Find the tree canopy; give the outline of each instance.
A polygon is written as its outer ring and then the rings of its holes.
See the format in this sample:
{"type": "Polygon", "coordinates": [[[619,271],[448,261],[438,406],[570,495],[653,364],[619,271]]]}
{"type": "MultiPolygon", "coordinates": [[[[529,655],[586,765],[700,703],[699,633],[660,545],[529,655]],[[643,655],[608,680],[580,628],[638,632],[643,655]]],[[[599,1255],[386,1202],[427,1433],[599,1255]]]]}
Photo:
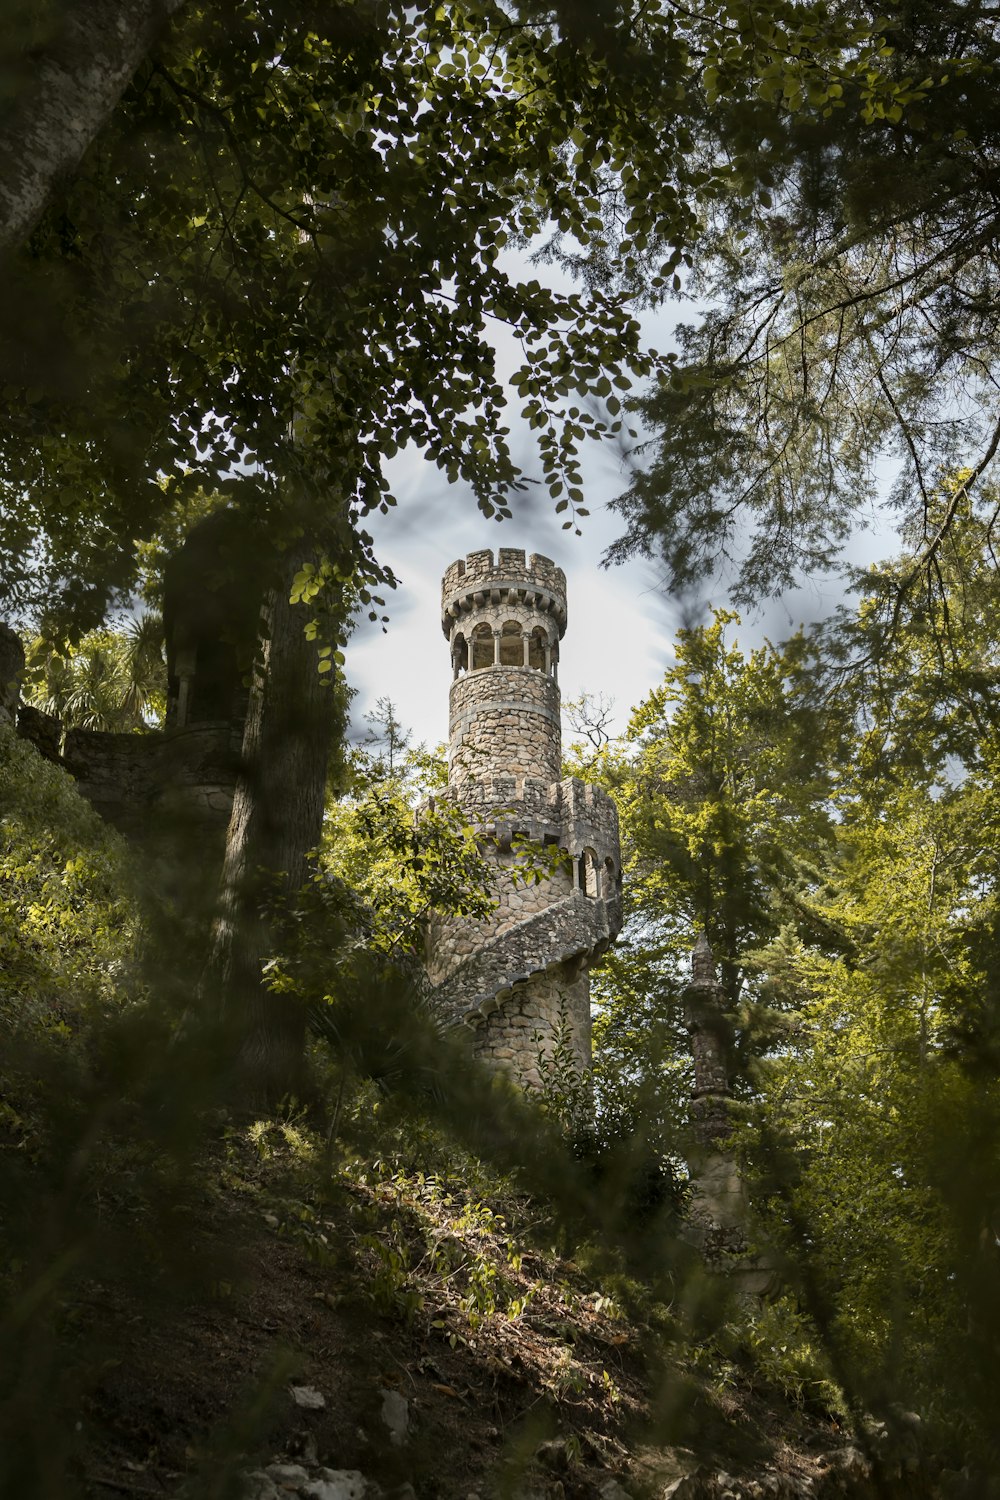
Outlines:
{"type": "Polygon", "coordinates": [[[968,496],[987,519],[995,519],[995,501],[983,492],[1000,438],[996,422],[997,219],[1000,130],[996,84],[1000,53],[994,14],[976,4],[917,2],[880,17],[860,7],[882,34],[877,59],[852,74],[804,79],[775,55],[755,88],[746,89],[746,52],[739,47],[700,76],[707,108],[695,138],[708,173],[721,164],[727,175],[706,210],[684,290],[699,306],[678,331],[680,355],[669,379],[657,381],[638,405],[653,435],[650,460],[618,503],[629,528],[613,555],[639,550],[663,556],[675,580],[687,585],[729,561],[739,600],[779,590],[806,572],[837,565],[843,544],[885,496],[887,472],[895,471],[892,502],[911,526],[914,577],[929,564],[968,496]],[[949,507],[934,505],[942,476],[963,466],[967,472],[949,507]]]}
{"type": "MultiPolygon", "coordinates": [[[[451,480],[466,481],[486,515],[504,516],[510,489],[524,482],[509,445],[511,400],[537,436],[538,474],[570,527],[582,511],[578,449],[585,437],[620,438],[619,394],[665,362],[642,348],[631,301],[704,263],[705,218],[756,189],[755,148],[726,125],[720,153],[706,154],[723,86],[741,89],[757,111],[774,110],[776,68],[794,119],[821,94],[832,116],[885,118],[907,96],[873,22],[815,6],[712,4],[695,16],[670,6],[494,4],[407,7],[375,1],[310,6],[182,4],[146,51],[116,107],[72,172],[56,178],[31,236],[6,258],[10,289],[0,330],[0,380],[13,413],[0,453],[7,594],[25,607],[41,598],[84,628],[98,623],[109,592],[132,586],[136,544],[169,527],[199,486],[241,506],[284,544],[303,527],[335,558],[334,585],[358,566],[375,575],[363,516],[391,503],[383,460],[412,443],[451,480]],[[557,293],[511,268],[504,245],[527,247],[554,231],[589,278],[580,292],[557,293]],[[513,331],[525,353],[509,392],[498,383],[487,326],[494,320],[513,331]]],[[[66,0],[42,29],[26,18],[12,43],[57,52],[76,11],[66,0]]],[[[10,68],[7,133],[16,137],[24,69],[10,68]]]]}

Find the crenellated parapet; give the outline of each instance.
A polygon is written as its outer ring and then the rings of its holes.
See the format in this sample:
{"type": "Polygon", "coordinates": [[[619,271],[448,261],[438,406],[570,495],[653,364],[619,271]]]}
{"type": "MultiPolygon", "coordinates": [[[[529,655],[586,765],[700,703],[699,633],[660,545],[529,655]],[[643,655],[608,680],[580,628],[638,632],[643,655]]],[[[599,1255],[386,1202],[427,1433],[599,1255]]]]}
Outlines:
{"type": "Polygon", "coordinates": [[[620,898],[622,876],[618,812],[615,803],[603,790],[573,777],[547,784],[539,778],[509,776],[462,783],[460,794],[452,792],[483,839],[504,853],[527,841],[544,847],[556,845],[576,867],[575,883],[586,893],[597,894],[608,900],[620,898]]]}
{"type": "Polygon", "coordinates": [[[522,596],[529,593],[540,600],[546,595],[559,604],[565,625],[566,599],[566,581],[564,571],[548,558],[534,553],[527,560],[524,549],[500,549],[495,559],[492,550],[477,551],[453,562],[445,572],[442,584],[442,608],[444,617],[449,614],[451,604],[476,591],[513,590],[522,596]]]}
{"type": "Polygon", "coordinates": [[[430,923],[427,966],[441,1015],[451,1023],[465,1022],[474,1029],[477,1051],[532,1086],[541,1083],[538,1060],[570,1032],[580,1068],[590,1066],[589,966],[604,952],[621,927],[621,858],[616,807],[601,789],[561,775],[560,693],[557,679],[559,647],[567,622],[565,575],[552,560],[514,548],[472,553],[447,568],[442,587],[442,624],[450,649],[449,795],[459,803],[495,862],[495,905],[488,919],[436,918],[430,923]],[[525,844],[541,846],[536,868],[525,875],[525,844]]]}

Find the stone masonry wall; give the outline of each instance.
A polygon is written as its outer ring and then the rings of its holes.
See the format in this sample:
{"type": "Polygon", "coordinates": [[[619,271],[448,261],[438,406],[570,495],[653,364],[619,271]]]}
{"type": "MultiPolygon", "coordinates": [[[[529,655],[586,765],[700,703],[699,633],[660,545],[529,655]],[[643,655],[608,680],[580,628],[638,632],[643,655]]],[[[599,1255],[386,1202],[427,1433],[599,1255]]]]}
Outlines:
{"type": "MultiPolygon", "coordinates": [[[[617,809],[604,792],[574,779],[550,785],[512,777],[497,777],[485,782],[468,783],[462,787],[461,800],[465,812],[475,820],[484,839],[495,849],[496,867],[495,909],[488,918],[437,917],[429,925],[427,970],[432,984],[440,985],[466,960],[504,932],[561,902],[575,890],[618,908],[621,876],[617,809]],[[536,884],[514,879],[518,836],[539,845],[560,848],[565,858],[552,875],[536,884]],[[590,851],[581,871],[580,856],[590,851]]],[[[572,949],[579,952],[579,944],[574,937],[572,949]]],[[[589,926],[587,942],[594,941],[589,926]]]]}
{"type": "Polygon", "coordinates": [[[495,908],[487,918],[451,917],[434,919],[430,926],[427,971],[432,984],[439,985],[458,967],[489,942],[530,917],[547,910],[555,902],[572,894],[572,873],[567,867],[560,868],[553,877],[535,885],[512,881],[513,858],[498,858],[495,908]]]}
{"type": "Polygon", "coordinates": [[[193,818],[204,828],[225,831],[233,804],[241,744],[238,729],[227,723],[200,723],[181,729],[141,734],[118,734],[73,730],[66,735],[62,762],[77,781],[80,791],[106,820],[128,835],[142,835],[151,821],[193,818]]]}
{"type": "Polygon", "coordinates": [[[442,1019],[454,1023],[474,1013],[485,1016],[505,1002],[508,992],[516,985],[570,960],[586,959],[589,963],[602,954],[621,928],[621,902],[590,899],[577,889],[570,894],[489,939],[450,971],[434,992],[442,1019]]]}
{"type": "Polygon", "coordinates": [[[461,677],[452,684],[450,695],[450,783],[455,786],[469,779],[490,778],[498,774],[534,778],[550,784],[559,780],[561,765],[559,690],[554,679],[529,667],[493,667],[461,677]]]}
{"type": "Polygon", "coordinates": [[[551,1057],[564,1027],[577,1071],[589,1069],[591,1056],[591,1028],[588,969],[585,963],[571,961],[514,986],[503,1005],[474,1023],[474,1050],[480,1058],[493,1061],[515,1074],[525,1086],[537,1088],[544,1082],[538,1065],[540,1057],[551,1057]]]}
{"type": "Polygon", "coordinates": [[[20,683],[24,667],[24,652],[18,635],[0,621],[0,712],[16,722],[18,736],[32,744],[40,755],[70,772],[82,793],[108,822],[130,836],[144,837],[154,828],[182,832],[187,825],[212,837],[223,834],[229,821],[239,767],[242,727],[238,722],[200,722],[183,728],[139,733],[110,733],[79,729],[64,730],[59,719],[20,702],[20,683]]]}
{"type": "Polygon", "coordinates": [[[569,853],[577,853],[590,845],[603,859],[611,858],[620,876],[620,845],[617,809],[612,799],[601,789],[575,778],[552,782],[529,776],[490,775],[465,782],[451,790],[477,826],[503,849],[514,831],[522,832],[538,842],[544,842],[547,837],[562,834],[558,841],[569,853]]]}

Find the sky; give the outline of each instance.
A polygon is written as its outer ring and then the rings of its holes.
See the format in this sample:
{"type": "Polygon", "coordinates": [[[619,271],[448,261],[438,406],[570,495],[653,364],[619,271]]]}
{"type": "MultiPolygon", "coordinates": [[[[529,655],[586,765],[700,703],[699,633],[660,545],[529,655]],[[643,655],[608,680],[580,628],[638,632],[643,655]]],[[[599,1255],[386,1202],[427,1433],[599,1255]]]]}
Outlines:
{"type": "MultiPolygon", "coordinates": [[[[352,708],[353,739],[365,733],[363,717],[382,696],[392,700],[402,725],[432,748],[446,740],[451,673],[447,643],[440,624],[440,580],[449,563],[473,550],[518,547],[550,557],[567,575],[568,625],[561,647],[559,672],[563,703],[585,692],[614,700],[616,730],[625,728],[630,711],[657,685],[673,659],[673,643],[678,627],[727,602],[721,582],[696,599],[672,598],[652,562],[640,559],[605,570],[600,557],[623,528],[606,506],[628,481],[610,447],[603,456],[595,444],[584,483],[590,517],[580,521],[581,537],[563,530],[546,493],[513,500],[513,519],[498,523],[481,517],[473,496],[460,485],[449,486],[436,467],[416,455],[404,454],[394,462],[392,477],[399,504],[385,517],[376,514],[365,523],[374,538],[376,555],[396,573],[400,587],[385,594],[389,625],[359,624],[346,650],[346,678],[357,694],[352,708]]],[[[843,587],[835,577],[808,584],[747,616],[737,636],[744,649],[791,634],[800,625],[829,615],[844,598],[843,587]]],[[[859,535],[851,554],[856,561],[886,553],[885,534],[859,535]]]]}
{"type": "MultiPolygon", "coordinates": [[[[655,565],[642,558],[605,570],[601,556],[624,528],[607,504],[628,486],[629,475],[616,448],[594,442],[584,449],[584,494],[590,517],[580,520],[581,537],[563,529],[545,489],[513,499],[511,521],[485,520],[467,486],[449,485],[439,469],[416,452],[404,452],[386,466],[398,503],[385,517],[376,514],[366,521],[378,559],[392,568],[400,586],[386,595],[387,628],[360,621],[346,651],[346,679],[356,693],[352,709],[352,739],[364,738],[364,717],[380,698],[390,698],[405,729],[432,748],[446,740],[451,674],[447,644],[440,625],[440,582],[447,565],[471,551],[515,547],[547,556],[562,567],[567,575],[568,625],[561,645],[559,670],[563,704],[585,692],[614,700],[614,729],[624,730],[630,712],[659,682],[672,661],[677,627],[729,602],[721,579],[695,599],[671,598],[655,565]]],[[[767,638],[782,640],[800,625],[829,615],[844,598],[843,586],[834,576],[806,584],[746,617],[737,637],[745,650],[767,638]]],[[[673,347],[673,326],[697,317],[697,309],[674,302],[658,313],[641,316],[646,342],[663,352],[673,347]]],[[[857,535],[848,552],[852,562],[868,561],[891,550],[886,526],[857,535]]],[[[532,439],[513,408],[507,415],[524,473],[539,473],[532,439]]],[[[505,381],[521,361],[521,353],[501,325],[494,332],[498,377],[505,381]]],[[[510,272],[569,290],[572,284],[549,265],[540,267],[512,254],[510,272]]]]}
{"type": "Polygon", "coordinates": [[[582,537],[563,530],[549,498],[514,498],[514,519],[498,523],[481,517],[472,495],[459,485],[449,486],[435,467],[414,456],[404,458],[393,477],[400,504],[387,516],[370,518],[377,557],[391,566],[401,585],[386,595],[388,627],[360,625],[347,649],[347,678],[358,694],[352,716],[356,730],[379,697],[391,698],[405,727],[431,747],[446,739],[451,668],[440,616],[440,580],[448,564],[474,550],[517,547],[549,557],[566,571],[569,620],[560,655],[560,683],[564,701],[585,692],[615,697],[620,719],[659,681],[670,662],[676,615],[649,565],[635,564],[607,571],[600,567],[601,553],[619,529],[603,507],[624,485],[613,461],[592,463],[586,494],[593,516],[581,522],[582,537]]]}

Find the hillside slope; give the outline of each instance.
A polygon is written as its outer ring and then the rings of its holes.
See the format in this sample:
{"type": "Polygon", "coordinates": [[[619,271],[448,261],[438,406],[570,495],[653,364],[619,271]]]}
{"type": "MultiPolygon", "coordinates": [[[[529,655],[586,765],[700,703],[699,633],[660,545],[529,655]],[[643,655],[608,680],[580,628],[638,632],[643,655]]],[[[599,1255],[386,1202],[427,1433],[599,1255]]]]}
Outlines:
{"type": "Polygon", "coordinates": [[[217,1145],[189,1231],[190,1268],[202,1267],[182,1305],[95,1282],[72,1304],[73,1337],[79,1348],[108,1350],[85,1400],[71,1460],[83,1494],[293,1495],[328,1500],[357,1495],[599,1497],[652,1494],[691,1500],[701,1496],[931,1495],[916,1466],[916,1448],[896,1451],[878,1473],[832,1420],[797,1410],[748,1372],[708,1370],[668,1309],[645,1298],[640,1284],[607,1268],[595,1279],[581,1264],[538,1249],[540,1205],[509,1191],[487,1204],[444,1176],[407,1172],[385,1160],[316,1167],[321,1146],[300,1126],[285,1123],[232,1131],[217,1145]]]}

